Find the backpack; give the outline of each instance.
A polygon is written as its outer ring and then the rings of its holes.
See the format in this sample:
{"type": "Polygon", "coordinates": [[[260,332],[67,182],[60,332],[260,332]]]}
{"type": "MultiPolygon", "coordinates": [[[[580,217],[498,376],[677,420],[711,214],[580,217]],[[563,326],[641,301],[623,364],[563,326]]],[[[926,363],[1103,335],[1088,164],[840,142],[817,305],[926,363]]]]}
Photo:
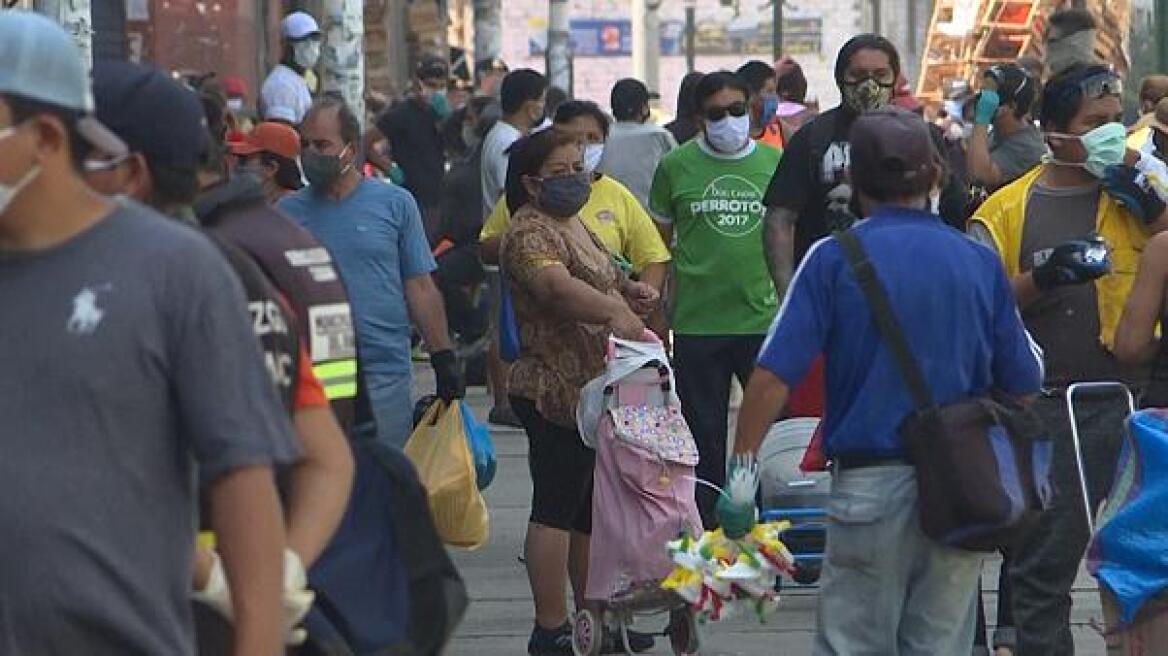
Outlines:
{"type": "Polygon", "coordinates": [[[376,654],[388,656],[438,656],[448,642],[469,605],[466,588],[435,531],[424,491],[406,455],[367,436],[353,439],[355,475],[349,506],[337,534],[309,573],[310,586],[317,594],[317,602],[304,623],[316,650],[304,654],[376,654]]]}

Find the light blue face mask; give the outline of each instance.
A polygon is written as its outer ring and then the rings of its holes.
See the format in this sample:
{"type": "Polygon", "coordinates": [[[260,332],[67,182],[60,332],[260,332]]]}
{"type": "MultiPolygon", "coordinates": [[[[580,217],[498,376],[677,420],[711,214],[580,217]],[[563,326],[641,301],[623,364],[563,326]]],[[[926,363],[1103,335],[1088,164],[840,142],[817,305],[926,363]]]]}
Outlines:
{"type": "Polygon", "coordinates": [[[1082,135],[1074,135],[1050,132],[1047,136],[1079,140],[1087,154],[1085,161],[1080,163],[1066,162],[1051,157],[1046,161],[1065,166],[1080,166],[1097,178],[1103,178],[1108,167],[1123,163],[1126,152],[1126,129],[1120,122],[1111,122],[1100,126],[1082,135]]]}

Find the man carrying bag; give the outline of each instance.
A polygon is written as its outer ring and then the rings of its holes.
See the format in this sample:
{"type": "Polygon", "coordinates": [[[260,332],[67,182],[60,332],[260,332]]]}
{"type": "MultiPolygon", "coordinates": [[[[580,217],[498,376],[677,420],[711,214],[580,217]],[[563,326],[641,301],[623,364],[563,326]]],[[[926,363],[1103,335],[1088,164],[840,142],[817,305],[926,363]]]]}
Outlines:
{"type": "MultiPolygon", "coordinates": [[[[968,654],[973,642],[974,602],[983,554],[943,544],[921,512],[935,502],[932,475],[960,478],[957,469],[969,463],[949,461],[939,473],[918,458],[918,439],[943,452],[954,433],[950,405],[998,393],[1011,400],[1038,393],[1041,382],[1041,356],[1022,328],[1005,275],[992,251],[966,239],[926,210],[930,194],[944,174],[923,120],[900,109],[887,108],[865,113],[851,128],[851,179],[866,219],[849,232],[867,257],[852,257],[883,290],[886,314],[899,321],[904,344],[917,365],[920,386],[907,382],[874,307],[853,271],[844,244],[849,238],[818,241],[803,260],[761,353],[740,411],[735,452],[754,452],[787,400],[789,389],[800,382],[818,353],[824,353],[827,391],[824,450],[834,465],[815,654],[968,654]]],[[[987,420],[988,411],[974,440],[1005,431],[1003,451],[1014,452],[1014,436],[1025,434],[987,420]]],[[[1014,416],[1003,410],[997,411],[1003,422],[1014,416]]],[[[944,508],[961,506],[941,498],[944,508]]]]}

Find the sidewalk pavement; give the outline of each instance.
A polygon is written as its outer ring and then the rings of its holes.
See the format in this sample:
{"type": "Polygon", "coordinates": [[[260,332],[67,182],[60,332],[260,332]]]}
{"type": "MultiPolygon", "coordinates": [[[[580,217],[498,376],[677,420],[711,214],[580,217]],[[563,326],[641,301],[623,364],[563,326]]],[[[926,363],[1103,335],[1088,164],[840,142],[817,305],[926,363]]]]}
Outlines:
{"type": "MultiPolygon", "coordinates": [[[[526,464],[527,442],[523,431],[491,427],[498,460],[498,473],[485,495],[491,514],[491,538],[483,548],[472,552],[455,549],[450,551],[469,589],[472,604],[447,652],[449,656],[523,656],[532,625],[533,612],[525,570],[519,560],[530,503],[530,481],[526,464]]],[[[810,653],[816,625],[816,588],[791,588],[784,592],[779,610],[764,624],[746,617],[705,627],[703,656],[802,656],[810,653]]],[[[1104,656],[1104,642],[1090,625],[1091,620],[1103,618],[1093,579],[1082,573],[1075,589],[1072,618],[1079,655],[1104,656]]],[[[467,400],[478,418],[485,422],[491,401],[481,387],[469,390],[467,400]]],[[[415,393],[429,393],[434,388],[428,366],[418,366],[415,393]]],[[[998,562],[996,558],[987,563],[985,585],[996,587],[998,562]]],[[[649,618],[637,627],[643,630],[664,630],[665,619],[649,618]]],[[[987,591],[987,617],[996,618],[996,590],[987,591]]],[[[659,639],[651,654],[671,654],[667,639],[659,639]]]]}

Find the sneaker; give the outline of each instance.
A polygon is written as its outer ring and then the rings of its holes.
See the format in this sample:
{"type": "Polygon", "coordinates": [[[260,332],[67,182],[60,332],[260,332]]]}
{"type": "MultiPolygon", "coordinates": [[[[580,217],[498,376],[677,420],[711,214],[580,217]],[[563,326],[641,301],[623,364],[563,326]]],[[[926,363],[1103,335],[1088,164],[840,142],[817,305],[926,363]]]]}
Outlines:
{"type": "Polygon", "coordinates": [[[521,428],[523,427],[519,419],[510,407],[494,406],[489,413],[488,420],[490,424],[515,428],[521,428]]]}
{"type": "Polygon", "coordinates": [[[572,639],[572,628],[570,623],[566,622],[557,629],[545,629],[537,625],[533,629],[528,645],[528,655],[533,656],[557,656],[573,654],[572,639]]]}
{"type": "MultiPolygon", "coordinates": [[[[623,642],[619,631],[605,626],[604,633],[604,639],[601,654],[626,654],[623,642]]],[[[655,640],[653,635],[631,630],[627,630],[629,645],[634,653],[640,653],[648,651],[654,647],[655,640]]]]}

